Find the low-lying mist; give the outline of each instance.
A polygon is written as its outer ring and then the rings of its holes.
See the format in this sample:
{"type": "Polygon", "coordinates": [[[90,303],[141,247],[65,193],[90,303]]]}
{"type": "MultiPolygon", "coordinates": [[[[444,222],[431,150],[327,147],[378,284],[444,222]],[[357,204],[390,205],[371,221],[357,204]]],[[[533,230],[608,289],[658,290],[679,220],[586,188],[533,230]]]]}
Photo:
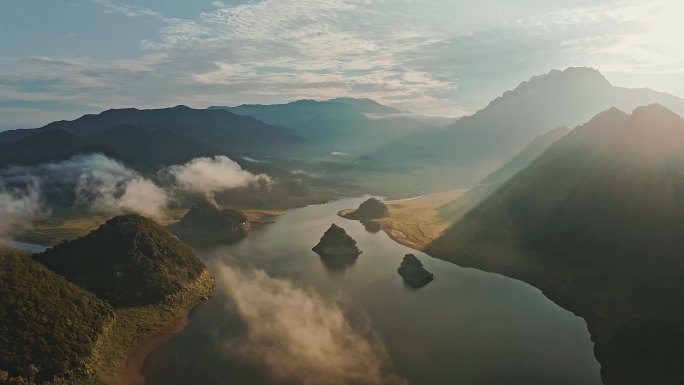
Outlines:
{"type": "Polygon", "coordinates": [[[218,264],[214,268],[219,290],[223,290],[229,299],[226,305],[238,314],[247,326],[246,336],[226,342],[225,353],[233,358],[264,366],[273,379],[307,385],[378,385],[382,384],[401,385],[409,383],[394,373],[390,358],[382,341],[368,326],[353,326],[348,319],[341,304],[336,301],[324,298],[311,290],[299,287],[287,280],[271,277],[262,270],[245,270],[218,264]]]}
{"type": "MultiPolygon", "coordinates": [[[[47,163],[33,166],[13,166],[0,170],[0,186],[29,186],[27,197],[38,200],[41,195],[41,185],[45,190],[59,188],[70,192],[74,200],[73,204],[87,207],[90,211],[109,214],[138,213],[146,216],[159,218],[163,216],[169,205],[181,193],[199,194],[212,201],[216,193],[257,183],[270,183],[270,178],[265,175],[256,175],[244,170],[236,163],[227,157],[219,156],[212,158],[196,158],[183,165],[177,165],[161,169],[157,173],[148,177],[116,160],[101,154],[77,155],[64,161],[47,163]]],[[[6,218],[2,224],[3,232],[9,232],[8,228],[17,228],[18,218],[29,218],[16,213],[25,212],[28,204],[21,199],[17,187],[10,189],[3,187],[4,204],[0,208],[0,216],[6,218]]],[[[33,210],[34,216],[40,210],[33,210]]]]}
{"type": "Polygon", "coordinates": [[[0,243],[9,242],[15,233],[29,227],[31,222],[36,216],[44,214],[45,210],[42,203],[40,189],[37,181],[31,181],[23,188],[7,188],[0,179],[0,243]]]}
{"type": "Polygon", "coordinates": [[[241,168],[241,166],[226,156],[217,156],[212,158],[208,157],[204,157],[196,158],[183,165],[177,165],[169,167],[168,170],[174,177],[179,187],[187,191],[192,191],[203,194],[206,199],[215,203],[215,195],[220,192],[231,189],[243,187],[253,184],[260,183],[271,183],[271,178],[263,174],[253,174],[241,168]]]}

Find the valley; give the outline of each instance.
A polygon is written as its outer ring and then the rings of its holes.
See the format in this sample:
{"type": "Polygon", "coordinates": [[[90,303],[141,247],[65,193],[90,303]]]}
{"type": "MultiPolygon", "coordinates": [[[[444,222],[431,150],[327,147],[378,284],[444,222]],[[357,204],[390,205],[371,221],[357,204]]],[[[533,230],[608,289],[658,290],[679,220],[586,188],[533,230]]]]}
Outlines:
{"type": "Polygon", "coordinates": [[[31,250],[2,249],[2,315],[13,322],[0,336],[8,349],[0,361],[0,383],[27,384],[181,385],[195,381],[205,384],[441,384],[445,380],[472,384],[533,383],[604,385],[679,384],[684,377],[681,367],[682,276],[680,229],[684,226],[684,101],[670,94],[613,86],[598,70],[572,67],[531,78],[469,116],[454,120],[412,114],[366,99],[301,100],[282,104],[109,110],[34,128],[0,132],[0,242],[31,250]]]}

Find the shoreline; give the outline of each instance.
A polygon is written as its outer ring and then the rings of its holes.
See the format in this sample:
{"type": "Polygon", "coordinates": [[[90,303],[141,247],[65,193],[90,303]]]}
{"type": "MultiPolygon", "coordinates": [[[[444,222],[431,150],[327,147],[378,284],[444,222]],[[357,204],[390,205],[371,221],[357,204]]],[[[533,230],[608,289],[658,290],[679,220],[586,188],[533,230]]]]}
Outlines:
{"type": "Polygon", "coordinates": [[[198,306],[207,301],[203,299],[195,302],[185,307],[174,321],[151,336],[142,340],[131,352],[128,356],[125,364],[118,372],[114,380],[106,385],[145,385],[146,379],[142,371],[147,358],[157,349],[166,342],[181,332],[189,325],[190,319],[190,315],[198,306]]]}
{"type": "MultiPolygon", "coordinates": [[[[389,216],[368,221],[379,225],[382,231],[386,233],[392,240],[404,246],[423,252],[431,241],[438,238],[451,224],[440,216],[438,209],[462,196],[468,189],[461,189],[429,194],[404,199],[384,201],[390,212],[389,216]]],[[[338,212],[338,216],[343,218],[356,209],[343,209],[338,212]]]]}
{"type": "MultiPolygon", "coordinates": [[[[439,237],[450,224],[440,218],[438,210],[444,203],[446,198],[458,199],[459,195],[455,191],[447,193],[430,194],[423,197],[409,201],[386,201],[391,213],[388,217],[374,220],[388,237],[397,243],[428,255],[433,258],[448,262],[464,268],[472,268],[482,271],[500,275],[523,282],[541,291],[544,296],[561,308],[584,320],[593,346],[594,356],[601,369],[601,376],[603,381],[606,358],[600,348],[609,340],[616,327],[616,323],[612,323],[596,314],[590,303],[564,292],[553,283],[553,277],[540,277],[532,271],[528,271],[522,266],[506,266],[493,264],[486,261],[478,262],[462,253],[455,253],[451,256],[446,256],[430,247],[431,242],[439,237]],[[435,221],[432,223],[426,223],[422,221],[435,221]]],[[[355,209],[347,209],[337,212],[342,217],[355,209]]]]}

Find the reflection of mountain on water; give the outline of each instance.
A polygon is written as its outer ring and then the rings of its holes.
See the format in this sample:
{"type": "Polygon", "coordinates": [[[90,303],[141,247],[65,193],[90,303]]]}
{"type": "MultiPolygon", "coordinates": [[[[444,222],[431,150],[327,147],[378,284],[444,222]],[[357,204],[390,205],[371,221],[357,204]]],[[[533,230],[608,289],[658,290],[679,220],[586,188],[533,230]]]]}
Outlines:
{"type": "Polygon", "coordinates": [[[319,254],[320,259],[322,263],[328,271],[335,272],[342,272],[353,266],[356,262],[359,256],[355,254],[319,254]]]}
{"type": "Polygon", "coordinates": [[[379,223],[372,221],[361,221],[366,231],[373,234],[377,233],[382,230],[381,229],[381,225],[379,223]]]}

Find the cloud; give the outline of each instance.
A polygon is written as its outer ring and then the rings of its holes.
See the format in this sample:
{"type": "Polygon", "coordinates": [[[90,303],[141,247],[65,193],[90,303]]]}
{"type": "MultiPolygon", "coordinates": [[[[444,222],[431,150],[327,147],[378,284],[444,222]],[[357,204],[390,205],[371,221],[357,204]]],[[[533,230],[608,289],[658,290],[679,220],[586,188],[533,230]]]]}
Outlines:
{"type": "Polygon", "coordinates": [[[390,358],[378,336],[366,328],[360,330],[352,326],[340,305],[309,290],[295,286],[290,281],[270,277],[262,270],[241,270],[219,264],[215,269],[220,289],[225,291],[230,299],[228,306],[238,313],[247,326],[246,336],[236,341],[230,341],[226,346],[226,354],[264,366],[271,376],[279,380],[306,385],[355,385],[408,384],[405,380],[393,374],[390,358]]]}
{"type": "Polygon", "coordinates": [[[78,155],[65,161],[42,164],[35,166],[16,166],[0,170],[0,179],[12,184],[25,183],[32,180],[37,180],[47,188],[57,186],[72,190],[75,196],[76,203],[88,206],[93,211],[112,213],[134,212],[149,216],[161,216],[168,202],[169,198],[164,190],[157,186],[151,181],[143,177],[138,172],[127,167],[120,162],[107,157],[101,154],[78,155]]]}
{"type": "Polygon", "coordinates": [[[105,12],[121,14],[128,17],[145,17],[166,22],[173,22],[179,19],[167,18],[163,16],[163,15],[148,8],[128,4],[120,2],[115,2],[107,0],[93,0],[92,2],[101,6],[107,11],[105,12]]]}
{"type": "MultiPolygon", "coordinates": [[[[162,12],[111,0],[95,0],[108,13],[122,14],[145,23],[156,20],[157,34],[139,39],[140,56],[122,59],[26,57],[13,75],[0,75],[0,95],[7,100],[42,100],[96,107],[155,107],[180,104],[203,106],[219,104],[275,103],[304,98],[325,99],[341,96],[368,97],[400,109],[438,115],[455,116],[470,113],[530,76],[548,72],[550,68],[587,65],[618,74],[668,74],[674,79],[683,79],[684,49],[677,39],[682,33],[678,16],[684,8],[675,0],[638,1],[634,0],[570,0],[562,2],[483,0],[474,8],[466,1],[366,0],[268,0],[240,4],[213,2],[211,10],[181,18],[166,17],[162,12]]],[[[18,117],[46,119],[36,107],[30,110],[5,110],[11,121],[22,122],[18,117]]],[[[672,91],[682,82],[669,81],[672,91]]],[[[48,115],[62,119],[57,110],[48,115]]],[[[633,82],[626,86],[644,86],[633,82]]]]}
{"type": "Polygon", "coordinates": [[[0,170],[0,183],[15,186],[37,182],[49,189],[58,189],[72,191],[76,204],[87,206],[91,211],[115,214],[126,213],[136,213],[153,217],[162,217],[169,203],[180,190],[203,194],[209,200],[214,201],[215,194],[228,190],[256,184],[269,184],[273,181],[265,174],[253,174],[241,168],[239,164],[224,156],[196,158],[183,165],[176,165],[160,170],[157,176],[167,181],[161,186],[120,162],[101,154],[77,155],[65,161],[48,163],[32,166],[15,166],[0,170]],[[170,175],[170,180],[163,178],[170,175]]]}
{"type": "Polygon", "coordinates": [[[229,158],[224,156],[217,156],[212,158],[208,157],[204,157],[196,158],[183,165],[177,165],[169,167],[168,170],[174,177],[179,187],[185,190],[197,192],[202,194],[210,201],[215,201],[215,194],[227,190],[242,187],[261,182],[270,183],[271,179],[268,176],[261,174],[256,175],[242,169],[240,165],[229,158]]]}
{"type": "Polygon", "coordinates": [[[107,207],[111,210],[116,211],[133,212],[142,214],[147,216],[160,217],[167,205],[169,199],[165,191],[149,180],[144,178],[139,177],[128,181],[124,184],[123,193],[118,199],[113,200],[111,205],[107,207]]]}
{"type": "Polygon", "coordinates": [[[0,242],[9,241],[16,233],[29,227],[32,220],[36,217],[45,213],[41,199],[41,192],[38,183],[34,180],[28,183],[25,188],[6,188],[0,179],[0,242]]]}

